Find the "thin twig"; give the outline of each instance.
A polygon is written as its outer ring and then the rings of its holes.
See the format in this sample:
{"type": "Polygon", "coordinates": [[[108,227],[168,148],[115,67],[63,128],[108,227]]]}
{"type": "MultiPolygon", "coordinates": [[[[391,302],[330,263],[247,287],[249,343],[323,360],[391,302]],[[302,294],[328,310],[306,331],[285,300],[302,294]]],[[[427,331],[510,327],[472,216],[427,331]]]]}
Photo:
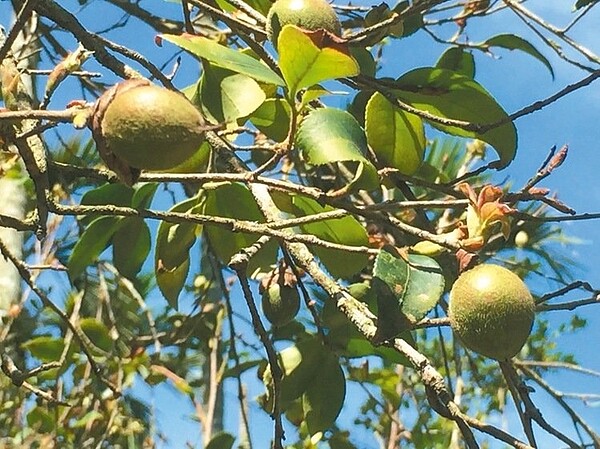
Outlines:
{"type": "Polygon", "coordinates": [[[96,362],[91,352],[88,344],[89,340],[83,333],[56,304],[53,303],[43,290],[38,287],[33,281],[31,273],[27,270],[26,265],[9,251],[4,242],[0,240],[0,251],[4,257],[10,260],[17,269],[21,277],[31,289],[41,300],[43,304],[57,314],[61,319],[70,329],[77,339],[91,367],[95,374],[113,393],[117,397],[121,395],[119,389],[107,379],[104,376],[100,367],[96,362]]]}

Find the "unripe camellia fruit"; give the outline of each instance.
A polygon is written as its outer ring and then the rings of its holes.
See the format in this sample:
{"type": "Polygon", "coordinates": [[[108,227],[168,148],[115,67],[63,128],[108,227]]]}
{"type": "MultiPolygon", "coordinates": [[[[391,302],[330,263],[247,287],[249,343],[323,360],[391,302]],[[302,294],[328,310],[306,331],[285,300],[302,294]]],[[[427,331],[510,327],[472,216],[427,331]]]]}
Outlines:
{"type": "Polygon", "coordinates": [[[92,130],[101,155],[109,167],[119,172],[118,165],[127,164],[135,169],[164,170],[172,168],[182,163],[194,155],[204,140],[205,132],[208,128],[201,114],[187,98],[180,93],[154,85],[145,80],[130,80],[120,83],[109,90],[98,100],[94,113],[92,130]],[[118,161],[116,169],[111,164],[114,158],[118,161]]]}
{"type": "Polygon", "coordinates": [[[304,29],[313,31],[320,29],[324,29],[337,36],[341,35],[341,24],[335,12],[329,3],[325,0],[277,0],[270,8],[267,18],[267,33],[270,40],[276,47],[278,37],[281,30],[284,26],[289,24],[297,26],[304,29]]]}
{"type": "Polygon", "coordinates": [[[450,300],[448,312],[452,328],[466,347],[482,355],[498,360],[505,360],[517,354],[525,343],[530,334],[534,319],[535,303],[528,288],[518,276],[509,270],[497,265],[483,264],[463,273],[454,284],[450,293],[450,300]]]}
{"type": "Polygon", "coordinates": [[[289,323],[294,319],[298,312],[300,307],[300,298],[296,287],[282,285],[277,282],[273,282],[262,294],[262,309],[265,316],[272,325],[279,327],[289,323]]]}

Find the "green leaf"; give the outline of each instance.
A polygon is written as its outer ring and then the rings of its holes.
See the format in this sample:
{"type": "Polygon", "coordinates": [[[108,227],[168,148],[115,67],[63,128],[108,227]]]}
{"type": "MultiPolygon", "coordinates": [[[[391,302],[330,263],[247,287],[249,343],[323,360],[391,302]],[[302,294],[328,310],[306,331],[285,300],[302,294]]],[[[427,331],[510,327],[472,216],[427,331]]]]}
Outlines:
{"type": "MultiPolygon", "coordinates": [[[[350,215],[342,218],[326,220],[307,224],[299,226],[303,232],[311,234],[330,242],[351,246],[368,246],[368,235],[363,225],[350,215]]],[[[365,267],[368,262],[368,254],[349,253],[342,250],[330,249],[317,246],[310,247],[334,278],[346,278],[355,274],[365,267]]],[[[296,216],[306,216],[334,210],[332,206],[322,206],[314,200],[306,197],[294,196],[292,200],[296,216]]]]}
{"type": "Polygon", "coordinates": [[[257,109],[266,99],[265,93],[256,81],[248,76],[224,69],[206,62],[202,64],[204,68],[200,86],[200,99],[203,113],[214,122],[234,122],[239,118],[247,116],[257,109]]]}
{"type": "Polygon", "coordinates": [[[199,58],[208,60],[214,65],[239,73],[246,75],[258,81],[282,86],[286,85],[283,79],[264,64],[252,57],[219,44],[212,40],[200,36],[184,35],[179,36],[173,35],[165,34],[161,36],[166,40],[186,50],[199,58]]]}
{"type": "MultiPolygon", "coordinates": [[[[106,184],[86,192],[82,197],[80,203],[83,205],[113,205],[121,207],[130,207],[134,193],[134,189],[121,183],[116,183],[112,184],[106,184]]],[[[84,216],[79,219],[80,224],[87,226],[98,217],[84,216]]]]}
{"type": "Polygon", "coordinates": [[[96,410],[91,410],[79,419],[70,424],[70,427],[75,428],[82,428],[92,424],[94,421],[103,419],[103,414],[96,410]]]}
{"type": "Polygon", "coordinates": [[[335,43],[322,31],[305,33],[299,28],[292,25],[285,25],[280,33],[278,38],[279,64],[288,89],[290,98],[294,98],[300,90],[327,80],[358,75],[360,67],[344,46],[335,43]]]}
{"type": "Polygon", "coordinates": [[[599,1],[600,0],[577,0],[577,1],[574,6],[574,10],[578,10],[587,6],[591,4],[593,4],[599,1]]]}
{"type": "MultiPolygon", "coordinates": [[[[375,346],[363,336],[360,332],[337,307],[335,302],[326,298],[322,314],[322,321],[328,332],[328,339],[334,351],[344,357],[355,358],[375,355],[382,358],[388,363],[401,364],[405,366],[412,366],[407,358],[394,349],[383,346],[375,346]]],[[[347,287],[350,294],[356,299],[367,304],[372,313],[377,313],[377,299],[375,290],[366,283],[356,283],[347,287]]],[[[415,345],[412,337],[408,331],[398,336],[415,345]]]]}
{"type": "Polygon", "coordinates": [[[113,341],[110,335],[109,329],[100,320],[90,317],[80,319],[79,325],[81,329],[94,345],[105,352],[111,352],[113,345],[113,341]]]}
{"type": "Polygon", "coordinates": [[[291,113],[291,108],[288,102],[279,98],[268,99],[253,112],[249,117],[249,119],[255,127],[269,138],[277,142],[282,142],[288,136],[291,113]]]}
{"type": "Polygon", "coordinates": [[[145,209],[150,207],[152,200],[157,189],[160,183],[144,183],[138,186],[135,191],[131,200],[131,207],[138,209],[145,209]]]}
{"type": "Polygon", "coordinates": [[[184,262],[176,267],[168,270],[159,266],[155,271],[157,284],[161,292],[172,308],[177,309],[179,295],[185,284],[189,270],[190,265],[189,260],[185,260],[184,262]]]}
{"type": "Polygon", "coordinates": [[[398,169],[402,174],[413,175],[422,163],[426,143],[423,122],[419,117],[405,112],[396,107],[380,93],[375,93],[369,101],[366,108],[365,125],[368,143],[375,153],[379,161],[386,166],[398,169]]]}
{"type": "Polygon", "coordinates": [[[230,434],[226,432],[219,432],[213,436],[209,442],[205,447],[205,449],[231,449],[236,439],[230,434]]]}
{"type": "Polygon", "coordinates": [[[344,373],[339,363],[338,357],[332,353],[328,353],[326,357],[320,362],[318,377],[315,382],[311,382],[302,397],[303,407],[306,423],[309,431],[311,435],[324,431],[332,427],[343,406],[346,393],[346,383],[344,373]]]}
{"type": "Polygon", "coordinates": [[[121,224],[119,217],[106,216],[97,218],[89,224],[75,245],[67,263],[69,270],[69,276],[71,280],[75,280],[85,271],[86,267],[96,261],[100,255],[108,246],[114,234],[121,224]]]}
{"type": "MultiPolygon", "coordinates": [[[[408,103],[417,108],[441,117],[485,125],[508,119],[508,115],[488,92],[483,87],[473,80],[465,76],[446,69],[432,68],[419,68],[407,73],[397,80],[395,94],[403,101],[408,103]]],[[[512,161],[516,153],[517,139],[516,127],[510,121],[484,133],[467,131],[462,128],[431,122],[431,125],[447,133],[459,136],[475,138],[485,141],[494,147],[500,159],[500,168],[504,167],[512,161]]]]}
{"type": "MultiPolygon", "coordinates": [[[[282,404],[287,405],[292,401],[302,396],[319,371],[322,361],[329,354],[316,336],[299,341],[296,345],[286,348],[279,353],[279,359],[284,375],[281,385],[281,396],[282,404]]],[[[273,382],[270,367],[267,366],[262,376],[263,381],[267,389],[269,398],[268,400],[272,399],[273,382]]]]}
{"type": "MultiPolygon", "coordinates": [[[[392,323],[386,320],[386,323],[397,325],[409,325],[422,319],[436,305],[444,291],[444,277],[440,267],[435,260],[423,255],[408,255],[408,261],[401,257],[397,257],[387,251],[383,250],[376,257],[373,272],[373,286],[376,290],[378,298],[378,316],[385,320],[399,318],[393,315],[393,307],[401,312],[404,321],[392,323]]],[[[406,329],[396,329],[396,334],[406,329]]]]}
{"type": "Polygon", "coordinates": [[[121,224],[112,237],[113,259],[115,266],[123,276],[134,279],[141,269],[150,251],[151,245],[151,237],[149,228],[142,218],[136,217],[127,217],[121,220],[121,224]]]}
{"type": "Polygon", "coordinates": [[[124,207],[130,207],[134,193],[134,189],[121,183],[115,183],[113,184],[105,184],[87,192],[81,197],[81,205],[112,205],[124,207]]]}
{"type": "Polygon", "coordinates": [[[450,47],[440,57],[436,64],[436,68],[447,69],[461,74],[470,78],[475,78],[475,63],[473,54],[461,47],[450,47]]]}
{"type": "Polygon", "coordinates": [[[46,406],[35,406],[27,415],[27,423],[28,427],[38,433],[47,433],[52,432],[55,428],[55,424],[54,413],[50,413],[46,408],[46,406]]]}
{"type": "Polygon", "coordinates": [[[32,355],[34,357],[45,363],[53,361],[58,361],[64,349],[64,341],[62,338],[45,335],[32,338],[32,339],[25,342],[21,345],[22,348],[29,351],[32,355]]]}
{"type": "Polygon", "coordinates": [[[364,132],[354,117],[348,112],[333,108],[322,108],[311,112],[301,123],[296,138],[296,143],[307,163],[314,165],[321,165],[333,163],[353,161],[359,164],[355,177],[348,187],[359,189],[371,190],[379,187],[379,179],[376,169],[366,158],[367,150],[367,140],[364,132]]]}
{"type": "MultiPolygon", "coordinates": [[[[179,295],[184,285],[189,268],[189,251],[195,242],[200,229],[197,224],[187,222],[181,223],[174,223],[161,221],[157,233],[155,255],[155,272],[159,288],[172,307],[177,308],[179,295]]],[[[200,196],[197,196],[179,203],[172,207],[168,212],[189,213],[201,213],[205,204],[200,196]]]]}
{"type": "Polygon", "coordinates": [[[493,37],[485,41],[482,45],[486,47],[499,47],[511,50],[519,50],[524,52],[535,58],[545,65],[550,72],[553,80],[555,76],[550,61],[530,43],[526,40],[518,36],[510,34],[502,34],[493,37]]]}
{"type": "Polygon", "coordinates": [[[211,147],[208,142],[204,141],[196,152],[190,158],[178,165],[163,171],[167,173],[201,173],[206,172],[211,153],[211,147]]]}
{"type": "MultiPolygon", "coordinates": [[[[252,194],[245,186],[235,183],[225,183],[206,191],[206,203],[204,213],[208,215],[252,221],[264,222],[264,219],[252,194]]],[[[206,224],[205,229],[212,248],[216,255],[223,263],[227,264],[233,255],[255,243],[259,236],[255,234],[250,234],[239,232],[234,232],[224,228],[206,224]]],[[[264,273],[275,261],[278,247],[276,242],[272,241],[264,247],[252,258],[247,271],[252,274],[259,267],[264,273]]]]}

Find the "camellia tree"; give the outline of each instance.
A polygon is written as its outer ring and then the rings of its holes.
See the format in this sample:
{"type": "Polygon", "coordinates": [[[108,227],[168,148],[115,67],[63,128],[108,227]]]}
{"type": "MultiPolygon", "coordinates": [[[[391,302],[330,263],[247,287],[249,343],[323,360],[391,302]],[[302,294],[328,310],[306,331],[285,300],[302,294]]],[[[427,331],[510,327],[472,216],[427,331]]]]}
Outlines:
{"type": "MultiPolygon", "coordinates": [[[[11,0],[0,45],[2,177],[0,181],[1,339],[0,439],[2,447],[162,447],[179,428],[166,429],[159,419],[179,405],[149,401],[144,394],[171,384],[194,410],[204,448],[217,449],[275,447],[350,449],[368,447],[462,448],[497,447],[600,447],[599,429],[547,377],[554,372],[587,372],[572,355],[556,348],[556,335],[586,328],[578,308],[598,302],[598,291],[587,282],[572,280],[572,263],[553,242],[568,240],[558,222],[596,217],[578,214],[541,185],[567,158],[567,146],[539,155],[540,167],[522,187],[510,179],[517,148],[516,119],[548,107],[600,77],[600,58],[572,37],[596,5],[596,0],[560,6],[572,20],[564,29],[555,26],[528,7],[531,2],[418,0],[374,4],[301,0],[184,0],[172,2],[11,0]],[[541,71],[555,69],[544,54],[552,51],[557,64],[575,65],[587,74],[579,81],[510,115],[475,77],[475,66],[482,56],[508,49],[526,54],[541,71]],[[400,72],[393,62],[397,46],[416,33],[430,35],[436,64],[400,72]],[[508,29],[473,43],[467,31],[501,19],[508,29]],[[538,36],[534,43],[508,28],[516,17],[538,36]],[[532,272],[553,280],[556,290],[540,291],[531,285],[532,272]],[[536,400],[534,390],[547,393],[543,407],[536,400]],[[560,311],[559,325],[545,312],[560,311]],[[269,416],[272,427],[255,428],[269,416]],[[553,420],[558,410],[568,418],[553,420]]],[[[590,401],[592,391],[575,399],[590,401]]]]}

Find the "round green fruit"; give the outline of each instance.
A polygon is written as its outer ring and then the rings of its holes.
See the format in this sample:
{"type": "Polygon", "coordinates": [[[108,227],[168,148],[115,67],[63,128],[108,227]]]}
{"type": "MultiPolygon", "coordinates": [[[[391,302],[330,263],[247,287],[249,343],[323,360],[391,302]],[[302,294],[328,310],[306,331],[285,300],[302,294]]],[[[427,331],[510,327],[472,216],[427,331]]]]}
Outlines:
{"type": "Polygon", "coordinates": [[[287,324],[294,319],[298,312],[300,307],[300,298],[296,287],[287,286],[274,282],[262,293],[262,307],[264,315],[272,325],[278,327],[287,324]]]}
{"type": "Polygon", "coordinates": [[[281,30],[284,26],[289,24],[297,26],[304,29],[313,31],[320,29],[324,29],[338,36],[341,34],[341,24],[335,12],[329,3],[325,0],[277,0],[270,8],[267,18],[267,33],[270,40],[276,47],[278,37],[281,30]]]}
{"type": "Polygon", "coordinates": [[[534,319],[535,303],[528,288],[518,276],[509,270],[497,265],[483,264],[463,273],[454,284],[450,293],[450,300],[448,312],[452,328],[466,347],[482,355],[498,360],[506,360],[517,354],[525,343],[530,334],[534,319]]]}
{"type": "Polygon", "coordinates": [[[140,84],[117,92],[107,105],[101,123],[101,132],[106,148],[131,166],[139,169],[154,170],[164,170],[172,168],[184,162],[195,154],[204,140],[206,128],[205,121],[194,105],[181,94],[152,84],[140,84]]]}

